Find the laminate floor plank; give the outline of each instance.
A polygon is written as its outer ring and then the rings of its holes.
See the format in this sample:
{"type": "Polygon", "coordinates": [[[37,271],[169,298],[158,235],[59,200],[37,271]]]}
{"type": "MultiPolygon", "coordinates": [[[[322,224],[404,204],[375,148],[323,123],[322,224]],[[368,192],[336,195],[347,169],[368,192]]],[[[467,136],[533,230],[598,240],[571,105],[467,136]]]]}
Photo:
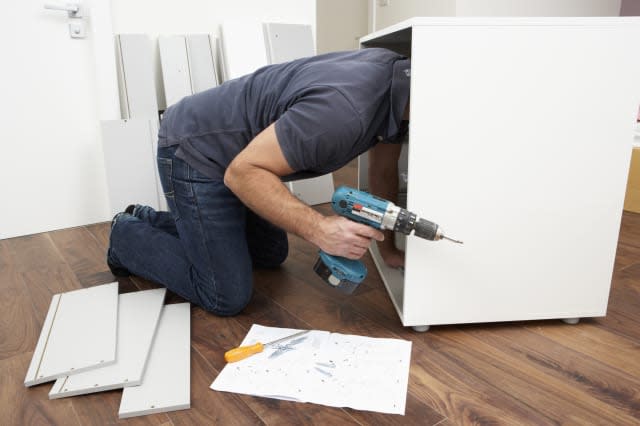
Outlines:
{"type": "Polygon", "coordinates": [[[83,425],[79,420],[70,401],[49,401],[48,394],[50,386],[44,385],[28,388],[24,387],[24,377],[32,357],[32,352],[26,352],[0,361],[0,418],[5,426],[22,425],[83,425]]]}
{"type": "Polygon", "coordinates": [[[109,270],[106,261],[105,249],[99,243],[86,227],[76,227],[53,232],[50,233],[51,239],[56,246],[58,251],[74,273],[81,284],[86,287],[116,281],[109,270]]]}
{"type": "Polygon", "coordinates": [[[184,425],[198,425],[202,424],[221,425],[261,425],[265,423],[241,400],[240,395],[221,392],[214,392],[209,389],[210,384],[217,373],[199,351],[193,349],[192,343],[191,360],[191,409],[176,411],[166,413],[175,426],[184,425]]]}
{"type": "MultiPolygon", "coordinates": [[[[611,408],[607,411],[616,410],[621,418],[627,416],[640,418],[640,379],[623,371],[612,368],[580,352],[574,351],[562,345],[556,343],[537,333],[518,327],[503,327],[497,325],[493,327],[483,327],[478,333],[482,340],[496,347],[500,347],[506,352],[517,357],[524,363],[533,365],[543,373],[563,381],[569,385],[591,397],[603,402],[611,408]]],[[[603,420],[608,413],[602,412],[603,420]]]]}
{"type": "MultiPolygon", "coordinates": [[[[633,417],[603,401],[565,380],[546,373],[536,363],[518,356],[515,351],[510,351],[511,345],[497,344],[486,336],[487,332],[485,327],[469,326],[459,330],[451,329],[442,339],[447,343],[455,345],[455,350],[466,356],[477,371],[481,371],[485,374],[493,374],[492,370],[499,369],[511,376],[512,380],[498,382],[510,393],[524,402],[545,411],[550,418],[564,424],[572,423],[589,424],[597,419],[597,423],[616,425],[633,423],[633,417]],[[536,388],[539,392],[532,392],[536,388]]],[[[521,322],[494,326],[501,330],[509,328],[519,331],[522,326],[521,322]]]]}
{"type": "Polygon", "coordinates": [[[640,249],[640,213],[635,213],[627,211],[624,211],[622,217],[619,239],[620,243],[629,245],[640,249]]]}
{"type": "Polygon", "coordinates": [[[524,326],[529,330],[539,334],[558,344],[592,358],[604,364],[636,377],[640,378],[640,346],[637,341],[617,335],[599,327],[590,320],[584,320],[579,324],[572,326],[562,323],[551,323],[535,326],[524,326]]]}
{"type": "MultiPolygon", "coordinates": [[[[40,326],[34,313],[31,298],[22,277],[10,263],[0,263],[0,290],[2,294],[0,301],[0,345],[0,360],[8,358],[31,351],[35,348],[39,335],[40,326]]],[[[4,258],[6,253],[0,240],[0,258],[4,258]]]]}

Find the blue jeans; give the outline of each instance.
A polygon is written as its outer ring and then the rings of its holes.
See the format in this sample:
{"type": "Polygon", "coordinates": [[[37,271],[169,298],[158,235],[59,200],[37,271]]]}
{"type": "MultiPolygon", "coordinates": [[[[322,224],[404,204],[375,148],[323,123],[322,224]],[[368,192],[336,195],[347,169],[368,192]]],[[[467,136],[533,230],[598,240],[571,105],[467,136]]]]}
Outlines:
{"type": "Polygon", "coordinates": [[[287,258],[288,242],[286,233],[249,210],[224,184],[221,179],[210,179],[175,156],[176,147],[158,148],[158,168],[162,185],[170,212],[156,211],[150,207],[137,205],[132,215],[120,214],[112,228],[108,256],[110,264],[124,268],[133,274],[161,284],[186,299],[217,315],[233,315],[239,313],[249,302],[252,292],[252,266],[267,268],[279,266],[287,258]]]}

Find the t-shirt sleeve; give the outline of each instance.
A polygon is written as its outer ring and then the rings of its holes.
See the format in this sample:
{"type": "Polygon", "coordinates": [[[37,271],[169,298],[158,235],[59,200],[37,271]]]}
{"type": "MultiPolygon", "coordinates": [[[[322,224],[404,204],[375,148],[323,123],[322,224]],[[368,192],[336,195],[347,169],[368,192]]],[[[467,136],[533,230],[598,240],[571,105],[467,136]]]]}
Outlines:
{"type": "Polygon", "coordinates": [[[336,89],[324,86],[308,88],[298,99],[275,123],[275,130],[282,151],[290,167],[295,171],[322,171],[328,169],[333,164],[343,164],[346,156],[352,152],[354,144],[358,141],[362,133],[362,127],[359,115],[348,100],[336,89]]]}

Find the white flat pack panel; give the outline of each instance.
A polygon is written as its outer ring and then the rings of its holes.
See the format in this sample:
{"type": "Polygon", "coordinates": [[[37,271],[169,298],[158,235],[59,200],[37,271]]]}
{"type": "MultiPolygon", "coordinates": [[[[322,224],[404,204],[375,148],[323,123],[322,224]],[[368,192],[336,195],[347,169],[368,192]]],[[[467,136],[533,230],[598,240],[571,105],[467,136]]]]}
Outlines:
{"type": "Polygon", "coordinates": [[[144,34],[120,34],[115,36],[119,63],[119,75],[123,118],[146,118],[158,120],[158,104],[155,86],[154,69],[154,62],[152,56],[151,42],[148,36],[144,34]]]}
{"type": "Polygon", "coordinates": [[[192,94],[192,87],[189,63],[187,56],[187,47],[185,36],[174,35],[172,36],[162,36],[158,37],[158,43],[160,55],[164,88],[167,107],[179,101],[184,97],[192,94]]]}
{"type": "Polygon", "coordinates": [[[119,417],[124,418],[190,408],[190,304],[187,303],[164,305],[146,370],[141,385],[124,389],[119,410],[119,417]]]}
{"type": "Polygon", "coordinates": [[[267,54],[263,29],[261,22],[248,20],[249,21],[232,21],[224,22],[221,27],[222,42],[224,55],[225,75],[226,79],[233,79],[251,73],[268,64],[267,54]]]}
{"type": "Polygon", "coordinates": [[[143,375],[159,320],[165,297],[166,289],[153,289],[119,295],[116,362],[111,365],[60,378],[54,384],[49,394],[49,399],[54,399],[115,389],[142,384],[143,375]]]}
{"type": "Polygon", "coordinates": [[[25,380],[25,386],[30,386],[54,380],[61,377],[110,364],[116,360],[116,334],[118,303],[118,283],[114,283],[76,290],[54,295],[29,367],[25,380]]]}
{"type": "Polygon", "coordinates": [[[464,245],[408,238],[403,306],[404,325],[480,322],[527,319],[605,316],[620,224],[635,116],[640,96],[640,56],[629,54],[640,37],[640,20],[636,19],[496,19],[420,20],[412,29],[412,84],[409,159],[408,209],[441,225],[452,237],[464,240],[464,245]]]}
{"type": "Polygon", "coordinates": [[[207,34],[191,34],[186,36],[187,55],[189,63],[191,78],[191,87],[192,93],[197,93],[218,85],[218,80],[216,71],[215,48],[215,39],[207,34]]]}
{"type": "Polygon", "coordinates": [[[276,23],[265,23],[264,27],[270,64],[275,64],[315,55],[315,49],[311,25],[276,23]]]}
{"type": "Polygon", "coordinates": [[[325,175],[308,179],[294,181],[287,183],[290,190],[295,196],[309,205],[315,205],[330,202],[334,191],[334,184],[332,174],[327,174],[325,175]]]}
{"type": "MultiPolygon", "coordinates": [[[[311,26],[299,24],[265,23],[264,26],[269,62],[275,64],[315,55],[315,49],[311,26]]],[[[309,205],[313,205],[330,202],[334,189],[332,174],[322,176],[308,179],[289,182],[288,187],[294,195],[309,205]]]]}
{"type": "Polygon", "coordinates": [[[157,136],[157,125],[154,121],[147,119],[131,119],[127,120],[101,121],[103,146],[109,198],[112,214],[123,211],[126,206],[133,203],[148,205],[157,209],[159,204],[157,171],[154,160],[155,156],[153,149],[157,136]]]}

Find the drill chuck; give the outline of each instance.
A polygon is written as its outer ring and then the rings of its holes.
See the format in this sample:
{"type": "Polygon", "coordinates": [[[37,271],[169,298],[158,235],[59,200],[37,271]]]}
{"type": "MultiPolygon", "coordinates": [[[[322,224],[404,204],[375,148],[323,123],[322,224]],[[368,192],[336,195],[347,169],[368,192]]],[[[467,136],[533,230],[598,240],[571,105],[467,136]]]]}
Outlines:
{"type": "Polygon", "coordinates": [[[437,232],[440,230],[438,225],[430,221],[423,219],[419,219],[415,225],[415,236],[432,241],[439,240],[442,238],[441,232],[437,232]]]}

